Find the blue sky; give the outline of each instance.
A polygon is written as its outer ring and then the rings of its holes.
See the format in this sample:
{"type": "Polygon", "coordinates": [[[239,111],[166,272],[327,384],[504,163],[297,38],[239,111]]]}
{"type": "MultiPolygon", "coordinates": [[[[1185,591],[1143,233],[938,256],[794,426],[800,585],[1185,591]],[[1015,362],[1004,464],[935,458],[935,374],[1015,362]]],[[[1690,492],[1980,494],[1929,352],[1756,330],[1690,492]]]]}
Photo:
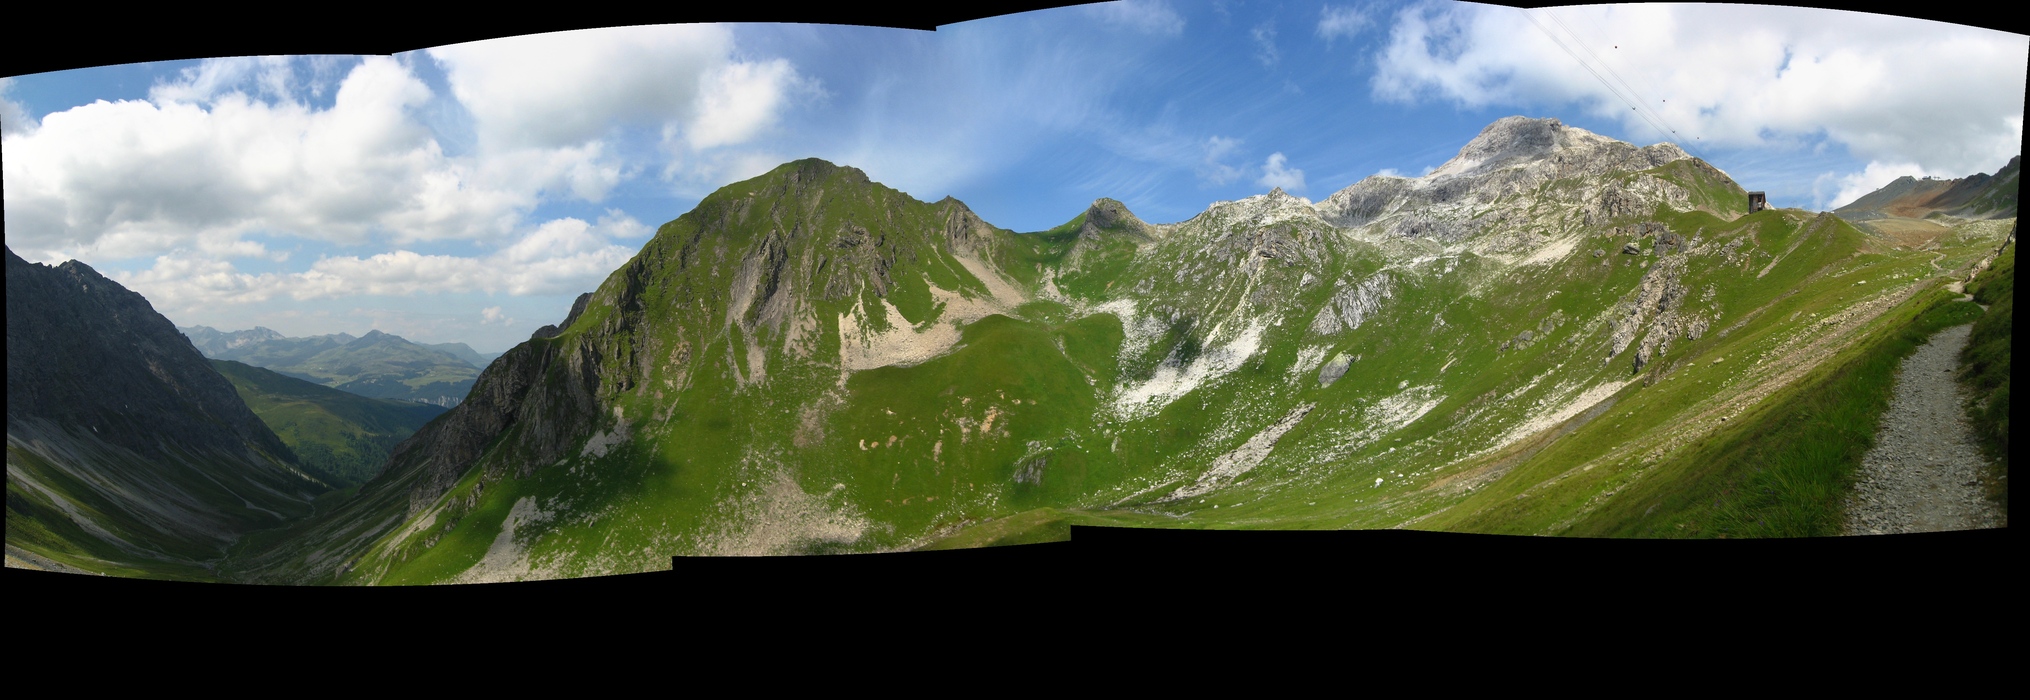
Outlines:
{"type": "Polygon", "coordinates": [[[515,37],[381,57],[315,56],[160,62],[9,77],[0,82],[8,246],[34,262],[81,259],[144,294],[175,323],[233,330],[262,325],[289,335],[382,330],[425,342],[466,342],[483,351],[501,351],[563,316],[575,294],[594,288],[654,232],[716,188],[813,155],[853,167],[927,202],[955,195],[997,226],[1030,232],[1068,221],[1098,196],[1121,199],[1146,220],[1168,222],[1277,186],[1315,201],[1376,172],[1415,176],[1443,163],[1490,121],[1513,114],[1548,117],[1637,144],[1674,140],[1782,206],[1828,209],[1902,175],[1955,177],[1996,170],[2021,149],[2026,36],[1914,19],[1800,8],[1704,5],[1590,6],[1532,10],[1446,2],[1167,2],[1141,0],[1033,12],[946,26],[935,32],[820,25],[667,25],[515,37]]]}

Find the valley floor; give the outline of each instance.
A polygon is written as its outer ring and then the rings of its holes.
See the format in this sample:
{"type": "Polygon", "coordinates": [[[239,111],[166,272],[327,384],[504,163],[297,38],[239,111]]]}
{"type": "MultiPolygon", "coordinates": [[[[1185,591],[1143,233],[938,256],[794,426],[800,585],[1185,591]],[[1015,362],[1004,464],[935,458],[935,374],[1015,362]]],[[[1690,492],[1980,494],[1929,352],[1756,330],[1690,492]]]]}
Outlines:
{"type": "Polygon", "coordinates": [[[1966,417],[1960,385],[1953,378],[1972,326],[1962,325],[1942,330],[1904,361],[1873,449],[1864,456],[1856,487],[1848,499],[1844,534],[1878,534],[1962,530],[2003,526],[1999,508],[1982,493],[1981,478],[1985,461],[1966,417]]]}

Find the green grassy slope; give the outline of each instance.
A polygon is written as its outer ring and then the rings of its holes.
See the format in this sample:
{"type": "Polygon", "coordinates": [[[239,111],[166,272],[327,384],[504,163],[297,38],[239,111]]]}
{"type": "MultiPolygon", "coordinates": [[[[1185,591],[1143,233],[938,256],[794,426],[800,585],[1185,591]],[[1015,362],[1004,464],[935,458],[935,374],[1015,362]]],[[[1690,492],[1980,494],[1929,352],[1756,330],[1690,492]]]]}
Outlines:
{"type": "Polygon", "coordinates": [[[1654,466],[1654,474],[1565,531],[1565,535],[1670,537],[1791,537],[1839,535],[1843,525],[1843,500],[1891,397],[1900,362],[1938,330],[1969,321],[1977,311],[1943,292],[1929,292],[1910,299],[1889,314],[1856,345],[1762,405],[1731,418],[1733,424],[1654,466]]]}
{"type": "Polygon", "coordinates": [[[1972,395],[1969,415],[1988,455],[1995,460],[1988,492],[2000,505],[2005,518],[2007,511],[2007,477],[2009,458],[2010,386],[2013,315],[2013,270],[2016,247],[2012,239],[1988,269],[1978,275],[1968,289],[1975,302],[1989,307],[1974,324],[1968,347],[1963,354],[1960,378],[1972,395]]]}
{"type": "MultiPolygon", "coordinates": [[[[1556,443],[1509,466],[1504,477],[1420,526],[1480,531],[1663,537],[1836,535],[1840,521],[1839,500],[1886,404],[1896,363],[1936,329],[1970,320],[1969,305],[1948,304],[1942,293],[1924,291],[1944,284],[1930,264],[1935,256],[1886,251],[1841,222],[1797,248],[1759,281],[1740,280],[1716,296],[1725,312],[1713,325],[1723,329],[1659,359],[1647,378],[1620,390],[1615,404],[1556,443]],[[1880,305],[1908,298],[1886,313],[1837,333],[1863,304],[1880,305]],[[1815,331],[1823,333],[1824,359],[1787,353],[1815,331]],[[1817,371],[1773,386],[1766,377],[1783,378],[1785,362],[1817,371]],[[1870,283],[1893,285],[1890,296],[1867,291],[1870,283]]],[[[1790,248],[1786,231],[1765,226],[1755,233],[1761,246],[1790,248]]],[[[1964,265],[1981,238],[1966,238],[1953,255],[1964,265]]],[[[1750,226],[1775,217],[1759,214],[1741,220],[1750,226]]]]}
{"type": "Polygon", "coordinates": [[[315,384],[229,360],[211,360],[212,366],[229,379],[245,403],[287,444],[305,467],[316,470],[337,488],[353,487],[372,477],[382,467],[392,447],[447,409],[430,404],[369,398],[315,384]]]}
{"type": "Polygon", "coordinates": [[[245,453],[195,452],[172,446],[146,455],[106,442],[40,425],[13,425],[9,432],[6,537],[8,547],[23,549],[80,570],[111,575],[178,580],[217,580],[215,568],[233,542],[248,532],[278,527],[309,515],[314,494],[304,490],[313,485],[245,453]]]}

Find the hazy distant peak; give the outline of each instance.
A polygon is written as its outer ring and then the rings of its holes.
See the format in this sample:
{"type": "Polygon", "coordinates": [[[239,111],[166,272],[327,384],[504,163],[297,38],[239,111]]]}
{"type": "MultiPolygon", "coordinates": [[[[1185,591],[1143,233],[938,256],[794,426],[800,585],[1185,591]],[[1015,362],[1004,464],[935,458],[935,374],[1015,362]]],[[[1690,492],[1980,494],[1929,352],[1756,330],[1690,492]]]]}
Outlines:
{"type": "Polygon", "coordinates": [[[349,341],[341,341],[350,347],[369,347],[377,345],[385,345],[408,344],[407,340],[402,337],[376,330],[371,330],[367,333],[349,341]]]}

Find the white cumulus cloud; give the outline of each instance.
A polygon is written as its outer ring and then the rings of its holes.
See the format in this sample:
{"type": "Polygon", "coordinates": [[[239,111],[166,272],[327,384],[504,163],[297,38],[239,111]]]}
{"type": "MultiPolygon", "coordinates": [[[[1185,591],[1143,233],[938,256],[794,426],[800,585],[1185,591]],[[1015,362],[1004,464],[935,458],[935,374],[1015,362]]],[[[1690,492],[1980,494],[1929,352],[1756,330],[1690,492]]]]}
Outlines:
{"type": "Polygon", "coordinates": [[[1305,186],[1304,174],[1302,170],[1288,167],[1287,158],[1282,152],[1270,154],[1262,166],[1263,174],[1257,183],[1266,187],[1278,187],[1288,192],[1301,191],[1305,186]]]}
{"type": "Polygon", "coordinates": [[[1823,136],[1865,160],[1915,163],[1928,170],[1970,174],[2020,152],[2025,69],[2030,37],[1962,26],[1864,13],[1784,7],[1656,4],[1527,9],[1487,5],[1426,3],[1397,12],[1370,86],[1378,99],[1406,102],[1441,100],[1467,107],[1580,105],[1598,116],[1619,119],[1632,133],[1659,140],[1730,146],[1791,145],[1823,136]],[[1643,111],[1634,110],[1624,99],[1640,100],[1643,111]]]}
{"type": "Polygon", "coordinates": [[[224,304],[253,304],[273,299],[314,300],[370,295],[395,296],[475,292],[520,296],[566,294],[590,290],[634,255],[635,248],[617,243],[646,236],[649,228],[633,218],[611,211],[595,224],[574,218],[554,219],[522,234],[510,244],[483,256],[425,254],[403,249],[367,256],[331,256],[314,261],[306,271],[291,273],[244,273],[230,262],[191,251],[177,251],[157,257],[152,268],[115,276],[119,281],[147,297],[165,313],[186,312],[224,304]]]}
{"type": "Polygon", "coordinates": [[[684,136],[691,147],[698,150],[746,142],[775,124],[785,103],[799,96],[814,93],[817,89],[814,82],[799,76],[787,60],[775,59],[770,61],[730,63],[717,67],[707,78],[698,99],[697,116],[684,136]]]}
{"type": "Polygon", "coordinates": [[[292,99],[294,78],[290,59],[284,55],[258,57],[234,57],[206,60],[196,66],[182,69],[175,80],[158,82],[149,90],[149,100],[155,102],[176,102],[209,103],[221,96],[240,91],[250,83],[260,95],[276,100],[292,99]]]}
{"type": "Polygon", "coordinates": [[[486,182],[486,169],[446,156],[429,131],[410,118],[409,112],[433,98],[430,89],[392,58],[369,57],[350,70],[329,109],[318,110],[292,100],[264,101],[220,85],[232,73],[255,81],[260,60],[186,72],[178,83],[158,85],[156,101],[100,101],[47,115],[36,130],[6,134],[4,169],[8,244],[24,256],[38,259],[146,257],[181,248],[260,254],[237,240],[252,233],[356,244],[382,236],[402,241],[506,235],[535,199],[531,189],[486,182]]]}
{"type": "Polygon", "coordinates": [[[428,54],[443,65],[454,95],[476,120],[482,146],[492,149],[574,146],[603,137],[617,122],[638,121],[658,123],[687,116],[694,108],[705,76],[726,62],[735,42],[730,28],[714,25],[663,25],[560,32],[503,38],[429,49],[428,54]]]}
{"type": "Polygon", "coordinates": [[[1862,170],[1842,175],[1828,173],[1820,176],[1814,183],[1814,195],[1818,209],[1831,210],[1844,206],[1902,177],[1908,176],[1917,178],[1934,177],[1952,179],[1973,174],[1969,173],[1954,174],[1930,171],[1915,163],[1886,163],[1877,161],[1870,163],[1862,170]]]}

